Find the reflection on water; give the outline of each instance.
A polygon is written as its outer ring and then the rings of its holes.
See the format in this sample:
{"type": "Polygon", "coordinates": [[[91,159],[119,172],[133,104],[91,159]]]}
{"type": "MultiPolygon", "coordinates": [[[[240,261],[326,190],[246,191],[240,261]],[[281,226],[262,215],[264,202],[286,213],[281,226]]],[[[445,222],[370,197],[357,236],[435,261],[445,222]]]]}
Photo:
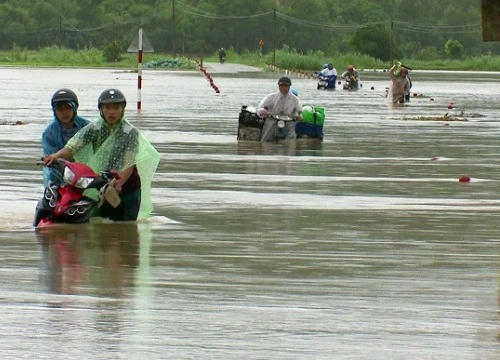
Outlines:
{"type": "Polygon", "coordinates": [[[44,281],[47,285],[48,291],[57,294],[78,294],[82,295],[120,297],[123,291],[133,286],[135,272],[139,262],[139,235],[136,223],[115,224],[111,223],[100,223],[99,226],[93,225],[64,225],[38,229],[36,233],[37,238],[42,246],[44,281]]]}
{"type": "Polygon", "coordinates": [[[238,115],[242,105],[257,105],[264,95],[276,90],[275,74],[226,76],[216,79],[222,93],[216,95],[200,73],[145,71],[141,112],[134,111],[137,74],[107,70],[0,68],[4,81],[0,83],[0,206],[0,308],[1,358],[148,359],[452,359],[500,359],[499,225],[500,216],[498,147],[498,99],[500,74],[481,74],[481,78],[447,73],[445,84],[433,74],[414,72],[412,91],[424,95],[399,108],[387,106],[384,96],[388,74],[366,73],[360,91],[318,92],[313,79],[292,79],[304,103],[325,107],[324,141],[262,144],[236,141],[238,115]],[[147,223],[123,224],[96,221],[87,225],[57,226],[36,233],[31,226],[35,205],[42,193],[42,169],[34,163],[40,157],[40,134],[52,117],[49,98],[56,89],[72,85],[80,98],[80,115],[97,119],[96,98],[105,87],[119,87],[128,97],[127,117],[149,137],[162,156],[153,185],[155,214],[147,223]],[[414,120],[445,115],[451,101],[457,110],[483,115],[465,122],[425,121],[414,120]],[[457,181],[463,174],[472,177],[470,184],[457,181]],[[5,125],[21,119],[25,125],[5,125]]]}
{"type": "Polygon", "coordinates": [[[295,156],[321,156],[322,154],[323,142],[318,139],[296,139],[298,140],[286,141],[278,143],[265,143],[246,141],[240,141],[237,145],[238,154],[243,155],[272,155],[295,156]]]}

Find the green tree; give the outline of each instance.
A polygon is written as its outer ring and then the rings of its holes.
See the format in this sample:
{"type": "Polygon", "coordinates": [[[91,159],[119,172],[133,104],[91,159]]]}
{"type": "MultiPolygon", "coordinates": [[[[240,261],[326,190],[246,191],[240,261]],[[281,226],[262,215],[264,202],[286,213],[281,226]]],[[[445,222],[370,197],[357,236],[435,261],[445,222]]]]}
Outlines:
{"type": "Polygon", "coordinates": [[[446,42],[445,47],[445,53],[449,56],[453,58],[461,58],[463,53],[463,47],[461,43],[457,40],[453,40],[451,39],[446,42]]]}
{"type": "MultiPolygon", "coordinates": [[[[390,38],[389,31],[381,24],[375,24],[366,26],[358,30],[351,38],[351,44],[356,52],[363,53],[385,61],[390,59],[390,38]]],[[[397,57],[397,54],[393,54],[397,57]]]]}
{"type": "Polygon", "coordinates": [[[221,46],[240,52],[246,50],[255,51],[260,38],[265,39],[264,54],[272,51],[274,44],[277,50],[285,44],[301,53],[323,51],[328,57],[340,52],[359,52],[385,59],[389,58],[389,23],[394,19],[394,57],[398,57],[399,48],[406,57],[420,56],[422,49],[439,48],[438,57],[445,57],[445,43],[452,38],[463,46],[462,55],[500,54],[500,43],[483,43],[481,39],[480,8],[478,0],[423,0],[417,1],[395,0],[254,0],[249,2],[242,0],[21,0],[0,0],[0,46],[4,49],[12,48],[13,44],[30,50],[55,45],[76,49],[84,47],[95,47],[101,50],[113,41],[129,44],[141,26],[157,52],[172,51],[174,39],[174,18],[176,51],[188,54],[212,54],[221,46]],[[280,14],[274,19],[273,10],[280,14]],[[175,15],[171,12],[175,1],[175,15]]]}

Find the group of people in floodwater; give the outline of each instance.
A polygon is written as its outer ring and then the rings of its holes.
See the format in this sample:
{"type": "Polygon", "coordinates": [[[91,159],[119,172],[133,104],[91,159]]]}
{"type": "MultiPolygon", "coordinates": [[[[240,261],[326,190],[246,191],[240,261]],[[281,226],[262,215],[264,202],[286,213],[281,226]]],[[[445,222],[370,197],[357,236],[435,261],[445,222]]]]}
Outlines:
{"type": "MultiPolygon", "coordinates": [[[[412,84],[411,80],[408,75],[409,73],[409,68],[398,62],[388,70],[391,80],[391,86],[388,91],[388,98],[393,103],[398,103],[402,104],[409,101],[410,91],[412,84]]],[[[341,79],[347,81],[343,88],[353,90],[360,88],[360,79],[359,74],[352,64],[350,64],[345,72],[341,74],[341,79]]],[[[331,62],[327,64],[324,64],[321,71],[317,72],[317,77],[320,79],[329,79],[329,84],[327,88],[331,88],[335,89],[335,86],[337,78],[337,71],[331,62]]]]}
{"type": "MultiPolygon", "coordinates": [[[[323,79],[327,80],[328,84],[325,88],[336,89],[337,71],[332,62],[327,64],[324,64],[321,71],[317,72],[318,79],[323,79]]],[[[341,74],[341,79],[346,81],[346,84],[344,85],[344,89],[355,90],[360,87],[360,82],[359,74],[352,64],[350,64],[345,72],[341,74]]]]}
{"type": "MultiPolygon", "coordinates": [[[[127,102],[124,95],[120,90],[113,88],[104,90],[98,98],[99,119],[91,123],[78,115],[79,102],[76,93],[69,89],[64,88],[56,91],[53,95],[51,101],[53,120],[47,127],[42,135],[43,160],[46,165],[51,165],[60,158],[82,161],[88,164],[97,171],[116,169],[120,176],[115,186],[121,200],[120,206],[116,208],[104,206],[101,210],[100,216],[120,221],[134,220],[148,216],[152,210],[150,194],[151,181],[159,161],[159,154],[141,132],[125,119],[125,109],[127,102]]],[[[296,90],[291,88],[292,83],[289,77],[283,76],[278,81],[278,91],[269,94],[259,103],[257,113],[264,121],[261,134],[261,141],[276,141],[276,128],[279,122],[272,116],[285,114],[293,120],[286,123],[286,139],[296,139],[295,123],[302,121],[303,109],[296,90]]],[[[411,81],[408,76],[408,69],[399,62],[388,71],[392,82],[388,95],[393,103],[403,103],[409,100],[411,81]]],[[[63,178],[52,167],[46,167],[44,175],[44,184],[62,184],[63,178]]],[[[354,82],[357,89],[359,86],[359,73],[350,64],[341,77],[354,82]]],[[[337,72],[332,63],[328,64],[319,74],[336,76],[337,72]]]]}
{"type": "MultiPolygon", "coordinates": [[[[278,81],[278,91],[268,94],[259,104],[257,108],[257,115],[265,120],[261,132],[261,142],[276,141],[276,128],[278,125],[278,120],[272,117],[275,115],[286,115],[295,121],[286,123],[287,131],[287,139],[296,139],[295,126],[295,122],[300,122],[302,119],[302,106],[296,90],[291,88],[292,83],[289,77],[283,76],[278,81]]],[[[391,85],[388,91],[388,100],[395,104],[402,104],[409,101],[410,94],[410,90],[412,86],[410,78],[408,77],[409,69],[399,62],[389,69],[389,75],[391,79],[391,85]]],[[[349,65],[347,69],[341,76],[342,79],[353,83],[353,89],[359,88],[360,77],[353,65],[349,65]]],[[[325,77],[330,76],[337,77],[337,72],[332,63],[328,63],[318,74],[318,77],[324,76],[325,77]]]]}

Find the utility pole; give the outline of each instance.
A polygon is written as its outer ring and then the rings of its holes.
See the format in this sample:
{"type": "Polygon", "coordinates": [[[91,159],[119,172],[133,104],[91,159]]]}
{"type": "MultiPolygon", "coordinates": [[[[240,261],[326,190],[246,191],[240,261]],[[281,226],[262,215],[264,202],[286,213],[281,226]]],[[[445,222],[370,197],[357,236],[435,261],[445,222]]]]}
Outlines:
{"type": "Polygon", "coordinates": [[[176,20],[175,13],[175,0],[172,0],[172,16],[173,26],[172,39],[173,43],[172,44],[172,54],[175,58],[175,50],[176,46],[175,41],[176,20]]]}
{"type": "Polygon", "coordinates": [[[274,9],[273,12],[273,66],[277,65],[276,64],[276,26],[276,9],[274,9]]]}
{"type": "Polygon", "coordinates": [[[392,67],[394,63],[393,58],[393,48],[394,34],[393,19],[391,16],[390,31],[390,63],[391,67],[392,67]]]}
{"type": "Polygon", "coordinates": [[[62,16],[60,16],[59,33],[60,43],[60,47],[64,46],[63,45],[63,38],[62,21],[62,16]]]}

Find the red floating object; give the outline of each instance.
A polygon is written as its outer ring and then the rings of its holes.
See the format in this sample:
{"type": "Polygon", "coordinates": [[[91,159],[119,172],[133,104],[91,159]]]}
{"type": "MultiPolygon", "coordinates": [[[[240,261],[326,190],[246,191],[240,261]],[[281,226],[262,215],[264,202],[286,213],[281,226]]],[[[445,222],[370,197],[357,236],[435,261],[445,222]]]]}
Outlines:
{"type": "Polygon", "coordinates": [[[448,109],[453,109],[453,103],[449,103],[451,104],[448,104],[448,109]]]}
{"type": "Polygon", "coordinates": [[[469,176],[463,175],[465,176],[463,176],[459,178],[459,182],[466,183],[470,182],[471,180],[469,176]]]}

